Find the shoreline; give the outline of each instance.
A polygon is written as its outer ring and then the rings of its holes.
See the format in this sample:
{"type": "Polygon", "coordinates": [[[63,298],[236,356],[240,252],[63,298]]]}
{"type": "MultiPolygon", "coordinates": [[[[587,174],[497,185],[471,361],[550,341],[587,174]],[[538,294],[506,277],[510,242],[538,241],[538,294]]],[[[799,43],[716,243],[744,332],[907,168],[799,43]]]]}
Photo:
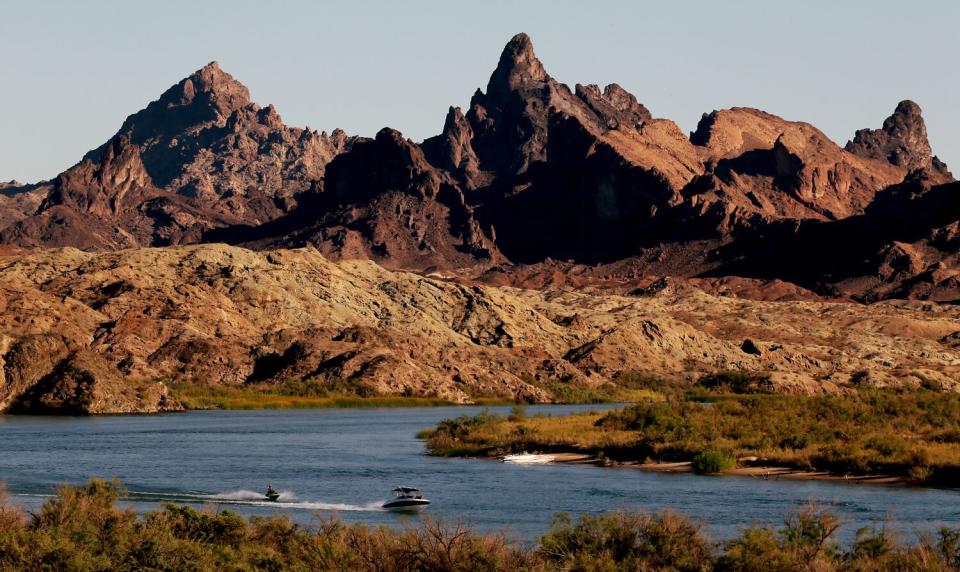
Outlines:
{"type": "MultiPolygon", "coordinates": [[[[856,484],[872,484],[906,486],[925,488],[945,488],[919,485],[907,478],[893,475],[838,475],[824,471],[813,471],[773,465],[751,465],[726,470],[716,473],[702,476],[729,476],[744,477],[764,480],[823,481],[856,484]]],[[[600,468],[619,469],[632,469],[658,473],[678,473],[695,474],[691,461],[653,463],[621,462],[606,463],[595,455],[571,452],[561,452],[559,453],[547,453],[554,457],[553,463],[594,465],[600,468]]]]}

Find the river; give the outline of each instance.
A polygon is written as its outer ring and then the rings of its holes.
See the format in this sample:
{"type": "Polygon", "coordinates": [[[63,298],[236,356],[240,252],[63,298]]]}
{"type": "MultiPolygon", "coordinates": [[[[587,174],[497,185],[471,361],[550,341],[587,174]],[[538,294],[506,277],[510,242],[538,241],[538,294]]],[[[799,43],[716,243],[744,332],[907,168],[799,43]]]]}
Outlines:
{"type": "MultiPolygon", "coordinates": [[[[891,526],[911,535],[943,525],[960,526],[960,491],[814,481],[766,481],[740,477],[710,477],[687,474],[657,474],[629,468],[608,469],[585,465],[516,466],[487,460],[428,457],[414,434],[444,418],[481,411],[475,407],[417,408],[279,410],[269,411],[200,411],[155,416],[43,417],[0,415],[0,475],[13,501],[34,511],[59,483],[81,484],[91,477],[119,477],[131,493],[126,501],[139,510],[155,508],[165,501],[201,506],[215,504],[247,515],[281,513],[308,524],[318,513],[327,517],[334,510],[343,521],[400,526],[417,518],[382,511],[379,507],[396,485],[418,486],[433,503],[426,513],[446,519],[462,518],[482,530],[506,529],[519,538],[532,539],[546,531],[555,512],[594,513],[620,508],[654,511],[668,508],[700,520],[715,539],[728,538],[743,524],[782,524],[784,515],[814,500],[844,519],[843,537],[847,540],[862,526],[891,526]],[[261,501],[259,492],[269,483],[284,494],[278,504],[261,501]]],[[[560,414],[592,407],[576,406],[530,406],[527,414],[560,414]]],[[[490,410],[504,414],[510,409],[494,407],[490,410]]]]}

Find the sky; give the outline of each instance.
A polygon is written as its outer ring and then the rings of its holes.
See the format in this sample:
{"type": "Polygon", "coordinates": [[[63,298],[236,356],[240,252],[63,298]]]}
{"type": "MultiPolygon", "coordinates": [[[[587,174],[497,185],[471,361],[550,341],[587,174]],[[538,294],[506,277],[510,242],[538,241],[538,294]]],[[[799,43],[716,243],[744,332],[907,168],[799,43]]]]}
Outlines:
{"type": "Polygon", "coordinates": [[[960,78],[955,27],[960,18],[960,2],[864,0],[750,1],[472,1],[219,1],[0,0],[0,180],[34,181],[51,178],[109,139],[127,116],[138,111],[172,85],[213,60],[247,86],[260,105],[274,104],[287,125],[370,136],[389,125],[417,142],[440,131],[449,105],[467,106],[473,91],[484,87],[505,43],[517,32],[527,32],[548,72],[563,83],[620,83],[659,117],[668,117],[690,132],[704,112],[734,106],[757,107],[789,119],[811,122],[842,146],[859,127],[879,127],[901,99],[912,99],[922,106],[933,150],[958,173],[960,168],[960,78]]]}

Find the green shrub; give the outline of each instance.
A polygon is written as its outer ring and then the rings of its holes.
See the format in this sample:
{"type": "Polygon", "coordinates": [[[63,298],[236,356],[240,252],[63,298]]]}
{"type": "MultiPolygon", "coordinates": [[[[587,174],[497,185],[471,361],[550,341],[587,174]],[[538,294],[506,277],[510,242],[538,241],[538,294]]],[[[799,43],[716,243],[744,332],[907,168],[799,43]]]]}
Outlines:
{"type": "Polygon", "coordinates": [[[769,375],[761,373],[727,370],[722,370],[702,377],[699,382],[703,387],[716,391],[730,392],[736,394],[748,394],[766,392],[769,384],[769,375]]]}
{"type": "Polygon", "coordinates": [[[517,403],[512,407],[508,416],[508,420],[514,422],[522,420],[527,417],[527,407],[525,403],[517,403]]]}
{"type": "Polygon", "coordinates": [[[551,564],[549,569],[578,570],[709,570],[713,560],[711,547],[698,526],[684,517],[668,513],[653,516],[641,513],[615,512],[597,516],[583,515],[576,524],[566,513],[558,514],[548,532],[540,538],[540,554],[551,564]]]}
{"type": "Polygon", "coordinates": [[[798,435],[794,434],[784,439],[780,442],[780,447],[785,449],[800,450],[805,449],[810,443],[810,439],[805,435],[798,435]]]}
{"type": "Polygon", "coordinates": [[[699,474],[716,474],[726,470],[733,469],[736,465],[736,458],[727,451],[709,450],[698,454],[693,458],[692,465],[695,472],[699,474]]]}
{"type": "Polygon", "coordinates": [[[960,569],[960,530],[944,528],[937,535],[906,545],[886,530],[861,530],[847,550],[834,543],[838,520],[812,506],[788,517],[782,527],[744,528],[736,538],[715,546],[696,523],[683,516],[667,513],[615,512],[575,519],[561,512],[537,545],[510,541],[503,533],[478,533],[461,522],[447,523],[426,517],[402,528],[347,525],[332,517],[305,528],[282,516],[244,518],[228,512],[213,514],[171,504],[139,516],[112,506],[124,490],[118,481],[93,481],[83,486],[62,486],[30,521],[0,497],[0,570],[70,570],[81,571],[186,570],[277,571],[322,570],[376,572],[450,571],[454,572],[641,571],[841,571],[918,570],[943,571],[960,569]]]}

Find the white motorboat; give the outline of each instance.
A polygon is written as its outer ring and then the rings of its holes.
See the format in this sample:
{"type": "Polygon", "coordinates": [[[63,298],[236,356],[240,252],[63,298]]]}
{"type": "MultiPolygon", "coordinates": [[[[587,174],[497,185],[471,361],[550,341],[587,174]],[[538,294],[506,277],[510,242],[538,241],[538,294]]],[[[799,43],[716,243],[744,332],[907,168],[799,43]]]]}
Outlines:
{"type": "Polygon", "coordinates": [[[401,487],[394,488],[395,498],[384,503],[382,506],[385,509],[396,512],[411,512],[420,510],[432,502],[421,495],[416,487],[401,487]]]}
{"type": "Polygon", "coordinates": [[[534,453],[520,453],[518,454],[514,454],[506,455],[501,458],[501,462],[516,464],[545,464],[553,462],[555,459],[555,455],[534,453]]]}

